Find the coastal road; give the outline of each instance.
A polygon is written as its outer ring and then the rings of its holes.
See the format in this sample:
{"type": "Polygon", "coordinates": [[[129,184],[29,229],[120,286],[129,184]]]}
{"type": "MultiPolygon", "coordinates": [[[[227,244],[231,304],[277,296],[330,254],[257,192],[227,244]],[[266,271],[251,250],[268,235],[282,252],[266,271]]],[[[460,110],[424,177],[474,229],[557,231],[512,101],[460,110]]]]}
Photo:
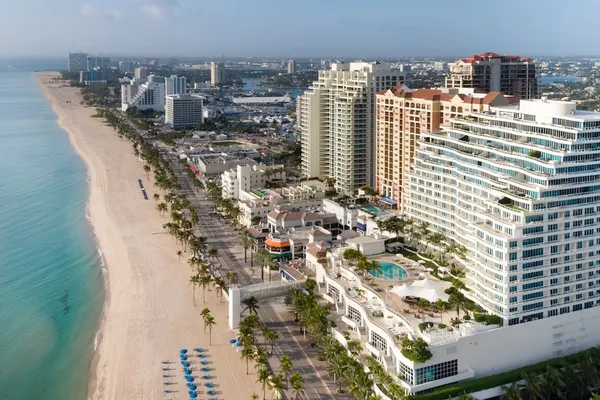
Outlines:
{"type": "MultiPolygon", "coordinates": [[[[293,371],[300,371],[305,379],[305,389],[308,399],[348,399],[348,395],[340,395],[335,392],[337,387],[328,376],[325,363],[317,360],[317,350],[310,347],[309,341],[303,338],[298,326],[283,304],[283,298],[278,298],[260,304],[259,316],[269,327],[277,332],[279,337],[275,351],[269,361],[272,368],[275,372],[279,372],[279,361],[284,353],[292,358],[293,371]]],[[[182,193],[186,195],[194,208],[198,211],[200,234],[206,237],[210,247],[216,247],[219,251],[219,260],[222,266],[220,271],[223,275],[228,271],[234,271],[238,273],[241,286],[257,283],[261,281],[259,268],[250,268],[249,263],[244,263],[244,252],[239,240],[239,235],[230,224],[213,213],[215,204],[210,200],[206,200],[208,194],[206,190],[194,185],[186,170],[179,162],[175,155],[169,152],[167,156],[173,172],[177,175],[181,188],[182,193]]],[[[286,397],[291,399],[291,390],[289,390],[286,397]]],[[[279,279],[278,275],[274,273],[272,279],[279,279]]]]}

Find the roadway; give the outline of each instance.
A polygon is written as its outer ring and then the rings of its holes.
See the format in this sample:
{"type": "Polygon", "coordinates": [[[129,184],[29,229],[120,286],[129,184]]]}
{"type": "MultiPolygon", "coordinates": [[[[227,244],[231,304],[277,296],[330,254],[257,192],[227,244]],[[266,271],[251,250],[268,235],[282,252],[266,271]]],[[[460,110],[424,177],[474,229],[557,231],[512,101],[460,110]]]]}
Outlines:
{"type": "MultiPolygon", "coordinates": [[[[208,247],[216,247],[219,251],[218,260],[221,266],[219,270],[223,276],[228,271],[238,272],[240,286],[244,286],[261,282],[260,267],[251,268],[249,263],[244,263],[244,250],[240,243],[239,235],[229,223],[214,213],[214,205],[206,190],[195,185],[184,166],[180,164],[177,154],[161,143],[157,143],[162,153],[167,159],[181,186],[181,193],[186,195],[192,205],[197,211],[199,216],[198,233],[207,238],[208,247]]],[[[317,350],[311,347],[309,341],[303,338],[298,326],[283,304],[283,299],[273,299],[268,303],[260,303],[259,316],[269,327],[277,332],[279,337],[277,342],[275,354],[271,355],[269,362],[273,371],[278,372],[280,365],[279,361],[282,354],[292,357],[293,371],[300,371],[305,379],[305,391],[308,399],[347,399],[349,396],[336,393],[337,386],[328,376],[325,363],[317,360],[317,350]]],[[[289,389],[286,394],[287,399],[292,397],[289,389]]],[[[274,272],[272,279],[279,279],[274,272]]],[[[250,251],[248,251],[248,261],[250,261],[250,251]]],[[[269,278],[265,274],[265,282],[269,278]]]]}

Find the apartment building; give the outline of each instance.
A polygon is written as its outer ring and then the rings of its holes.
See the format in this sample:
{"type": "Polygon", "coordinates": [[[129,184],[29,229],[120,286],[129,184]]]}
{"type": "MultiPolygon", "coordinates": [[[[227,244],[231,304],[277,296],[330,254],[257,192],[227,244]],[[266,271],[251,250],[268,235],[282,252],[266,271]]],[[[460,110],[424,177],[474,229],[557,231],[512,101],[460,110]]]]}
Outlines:
{"type": "MultiPolygon", "coordinates": [[[[419,142],[413,171],[408,174],[408,190],[404,200],[406,213],[418,223],[427,222],[432,230],[444,233],[447,238],[464,245],[468,250],[466,282],[474,299],[488,311],[501,317],[507,326],[548,318],[554,319],[559,325],[564,315],[578,312],[582,320],[592,315],[600,319],[600,241],[600,150],[600,113],[577,111],[575,103],[544,100],[524,100],[517,106],[492,107],[490,111],[452,119],[441,133],[423,133],[419,142]]],[[[569,346],[565,344],[556,348],[566,350],[569,346]]]]}
{"type": "Polygon", "coordinates": [[[285,181],[285,169],[283,165],[274,165],[257,164],[253,165],[237,165],[236,169],[231,169],[223,172],[221,176],[222,197],[238,200],[241,192],[249,192],[256,189],[261,189],[265,187],[267,181],[285,181]]]}
{"type": "Polygon", "coordinates": [[[166,95],[182,95],[187,93],[187,81],[185,77],[178,77],[177,75],[173,75],[165,78],[165,85],[166,95]]]}
{"type": "Polygon", "coordinates": [[[109,68],[111,60],[109,57],[97,56],[88,56],[86,61],[87,65],[87,70],[101,69],[105,69],[109,68]]]}
{"type": "Polygon", "coordinates": [[[296,64],[295,60],[291,59],[293,60],[289,60],[287,64],[287,73],[290,74],[295,74],[296,72],[296,64]]]}
{"type": "Polygon", "coordinates": [[[336,190],[345,193],[353,193],[360,187],[373,185],[375,165],[374,157],[375,141],[374,135],[375,121],[375,96],[378,91],[392,88],[404,82],[404,73],[391,70],[390,64],[375,62],[332,63],[331,70],[319,71],[318,79],[304,95],[299,97],[298,106],[299,131],[302,148],[302,171],[305,176],[324,179],[334,178],[336,190]]]}
{"type": "Polygon", "coordinates": [[[136,67],[134,71],[134,77],[138,80],[144,80],[148,78],[149,72],[147,68],[148,67],[136,67]]]}
{"type": "Polygon", "coordinates": [[[173,94],[166,96],[165,109],[165,123],[173,128],[177,129],[187,127],[192,127],[203,122],[204,115],[203,110],[203,98],[200,96],[189,94],[173,94]]]}
{"type": "Polygon", "coordinates": [[[450,75],[446,79],[446,87],[456,87],[475,88],[487,92],[494,92],[499,91],[507,95],[517,96],[522,99],[530,99],[539,97],[539,71],[534,60],[530,58],[510,55],[501,55],[496,53],[488,52],[471,56],[457,61],[450,65],[450,75]]]}
{"type": "Polygon", "coordinates": [[[381,195],[381,200],[399,209],[402,208],[402,197],[404,178],[410,170],[414,157],[416,143],[419,139],[421,132],[437,132],[442,124],[446,124],[453,118],[475,112],[484,112],[492,106],[508,105],[510,100],[498,92],[486,93],[479,93],[472,89],[424,89],[412,90],[405,86],[398,87],[378,93],[376,97],[376,126],[375,130],[376,144],[376,158],[375,187],[381,195]]]}
{"type": "Polygon", "coordinates": [[[225,79],[225,65],[221,62],[211,62],[210,66],[211,76],[211,87],[215,88],[224,83],[225,79]]]}
{"type": "Polygon", "coordinates": [[[68,58],[68,72],[78,72],[87,71],[87,53],[69,53],[68,58]]]}
{"type": "Polygon", "coordinates": [[[147,110],[152,109],[156,111],[165,111],[165,89],[164,78],[158,77],[152,75],[148,78],[148,82],[141,83],[135,79],[121,85],[121,108],[123,112],[130,108],[134,107],[139,110],[147,110]]]}

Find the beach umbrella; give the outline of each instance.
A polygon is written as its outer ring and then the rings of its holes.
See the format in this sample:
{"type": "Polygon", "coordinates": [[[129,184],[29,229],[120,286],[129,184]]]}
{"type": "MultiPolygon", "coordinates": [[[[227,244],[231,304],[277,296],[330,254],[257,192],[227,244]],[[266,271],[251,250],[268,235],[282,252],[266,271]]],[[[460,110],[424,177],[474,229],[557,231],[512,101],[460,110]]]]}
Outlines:
{"type": "Polygon", "coordinates": [[[180,354],[186,354],[188,350],[186,349],[181,349],[180,352],[180,354]]]}
{"type": "Polygon", "coordinates": [[[202,365],[207,365],[208,363],[208,361],[204,360],[202,361],[201,362],[202,365]]]}
{"type": "Polygon", "coordinates": [[[197,394],[194,392],[190,392],[189,395],[191,399],[195,399],[197,398],[197,394]]]}
{"type": "Polygon", "coordinates": [[[190,367],[190,363],[185,361],[183,361],[182,364],[184,367],[184,368],[188,368],[190,367]]]}
{"type": "Polygon", "coordinates": [[[232,339],[228,342],[233,345],[234,344],[238,341],[236,339],[232,339]]]}
{"type": "Polygon", "coordinates": [[[189,390],[194,391],[197,389],[197,386],[191,383],[188,383],[187,386],[189,390]]]}
{"type": "Polygon", "coordinates": [[[184,372],[186,375],[190,375],[192,374],[192,370],[188,368],[186,368],[185,370],[184,368],[184,372]]]}
{"type": "Polygon", "coordinates": [[[205,350],[202,348],[195,348],[194,350],[198,352],[202,352],[205,350]]]}
{"type": "Polygon", "coordinates": [[[179,358],[182,360],[186,361],[188,359],[187,356],[183,355],[179,358]]]}
{"type": "Polygon", "coordinates": [[[194,378],[192,376],[188,375],[185,378],[187,382],[191,383],[194,382],[194,378]]]}

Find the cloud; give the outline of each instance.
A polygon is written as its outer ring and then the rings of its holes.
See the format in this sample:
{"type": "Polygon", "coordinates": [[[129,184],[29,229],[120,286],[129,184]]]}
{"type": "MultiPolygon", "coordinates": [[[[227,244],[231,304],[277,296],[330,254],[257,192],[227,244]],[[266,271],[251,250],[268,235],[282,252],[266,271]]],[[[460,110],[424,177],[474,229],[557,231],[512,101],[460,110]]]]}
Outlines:
{"type": "Polygon", "coordinates": [[[85,17],[91,18],[95,18],[109,20],[116,20],[122,18],[122,12],[117,10],[107,11],[102,11],[95,8],[89,4],[84,4],[81,8],[81,15],[85,17]]]}
{"type": "Polygon", "coordinates": [[[178,17],[179,15],[180,6],[178,0],[137,0],[141,11],[144,14],[148,17],[155,20],[164,21],[172,19],[178,17]]]}

